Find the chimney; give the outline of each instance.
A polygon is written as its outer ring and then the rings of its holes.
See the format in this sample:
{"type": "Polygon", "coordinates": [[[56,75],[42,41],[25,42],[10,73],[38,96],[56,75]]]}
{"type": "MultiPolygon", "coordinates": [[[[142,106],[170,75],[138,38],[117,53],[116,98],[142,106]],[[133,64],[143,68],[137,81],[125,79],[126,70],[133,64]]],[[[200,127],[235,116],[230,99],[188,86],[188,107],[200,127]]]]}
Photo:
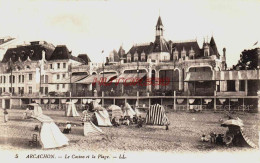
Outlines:
{"type": "Polygon", "coordinates": [[[42,50],[42,60],[46,60],[46,59],[45,52],[46,54],[45,50],[42,50]]]}
{"type": "Polygon", "coordinates": [[[223,48],[223,56],[226,57],[226,48],[223,48]]]}

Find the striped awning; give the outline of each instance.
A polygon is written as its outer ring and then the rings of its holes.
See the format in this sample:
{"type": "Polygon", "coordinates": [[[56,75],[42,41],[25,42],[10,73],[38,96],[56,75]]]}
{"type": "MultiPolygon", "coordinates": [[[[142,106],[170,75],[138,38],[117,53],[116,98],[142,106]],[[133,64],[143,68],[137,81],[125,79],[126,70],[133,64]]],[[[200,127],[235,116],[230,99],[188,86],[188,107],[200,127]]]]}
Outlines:
{"type": "Polygon", "coordinates": [[[122,74],[117,77],[117,78],[112,81],[114,83],[125,83],[136,82],[141,79],[147,74],[145,73],[125,73],[127,74],[122,74]]]}
{"type": "Polygon", "coordinates": [[[116,74],[98,74],[100,75],[94,74],[96,75],[92,75],[88,76],[88,77],[76,82],[77,83],[86,84],[90,84],[96,82],[102,82],[104,77],[104,81],[108,82],[110,79],[116,76],[116,74]]]}
{"type": "Polygon", "coordinates": [[[185,81],[209,81],[214,79],[212,79],[213,77],[212,72],[188,72],[186,76],[185,81]]]}

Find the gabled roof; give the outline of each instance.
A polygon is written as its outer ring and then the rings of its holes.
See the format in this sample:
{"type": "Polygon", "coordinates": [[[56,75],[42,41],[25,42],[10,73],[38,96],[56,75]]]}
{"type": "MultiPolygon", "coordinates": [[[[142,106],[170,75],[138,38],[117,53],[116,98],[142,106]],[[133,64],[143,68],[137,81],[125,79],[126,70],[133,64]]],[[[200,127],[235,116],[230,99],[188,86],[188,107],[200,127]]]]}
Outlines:
{"type": "Polygon", "coordinates": [[[146,58],[147,60],[147,56],[150,52],[151,54],[153,50],[153,43],[151,42],[150,44],[136,45],[132,46],[132,47],[128,52],[128,53],[124,55],[124,58],[126,58],[127,54],[131,54],[132,57],[131,60],[134,60],[134,54],[137,53],[138,55],[139,60],[141,60],[141,54],[144,53],[145,53],[146,58]]]}
{"type": "Polygon", "coordinates": [[[163,26],[162,21],[160,16],[159,16],[156,26],[163,26]]]}

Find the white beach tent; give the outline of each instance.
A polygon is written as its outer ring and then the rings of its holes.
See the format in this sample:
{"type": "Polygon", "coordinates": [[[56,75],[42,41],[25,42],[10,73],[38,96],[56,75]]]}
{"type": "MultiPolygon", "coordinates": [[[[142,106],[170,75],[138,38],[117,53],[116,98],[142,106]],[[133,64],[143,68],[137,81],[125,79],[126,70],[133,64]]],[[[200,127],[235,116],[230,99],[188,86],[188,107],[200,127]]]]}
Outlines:
{"type": "Polygon", "coordinates": [[[98,127],[99,126],[112,126],[111,122],[110,121],[109,114],[105,108],[104,108],[99,104],[100,100],[98,99],[93,101],[94,110],[97,110],[94,113],[95,118],[96,117],[98,127]]]}
{"type": "Polygon", "coordinates": [[[41,144],[44,149],[61,147],[69,144],[68,141],[69,141],[67,137],[62,133],[58,127],[50,117],[42,114],[36,117],[35,118],[41,122],[40,139],[41,144]]]}
{"type": "Polygon", "coordinates": [[[43,113],[42,110],[41,106],[39,104],[35,103],[32,103],[28,105],[33,108],[33,111],[31,116],[34,117],[36,117],[42,114],[43,113]]]}
{"type": "Polygon", "coordinates": [[[124,107],[124,116],[130,116],[128,117],[133,118],[134,115],[136,115],[135,111],[133,110],[131,106],[127,103],[126,103],[124,107]]]}
{"type": "Polygon", "coordinates": [[[66,105],[65,116],[70,117],[80,116],[79,115],[77,111],[76,108],[74,101],[70,102],[66,102],[66,105]]]}

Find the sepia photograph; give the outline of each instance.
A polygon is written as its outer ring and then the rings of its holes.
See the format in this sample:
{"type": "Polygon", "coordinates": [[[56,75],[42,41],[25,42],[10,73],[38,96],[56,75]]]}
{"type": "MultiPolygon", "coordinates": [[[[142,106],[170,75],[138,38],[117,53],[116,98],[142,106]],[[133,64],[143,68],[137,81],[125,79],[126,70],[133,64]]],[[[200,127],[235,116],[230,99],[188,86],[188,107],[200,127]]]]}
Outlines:
{"type": "Polygon", "coordinates": [[[260,162],[260,115],[260,0],[254,0],[129,0],[0,0],[0,148],[0,159],[4,162],[90,162],[131,162],[142,161],[191,162],[260,162]]]}

